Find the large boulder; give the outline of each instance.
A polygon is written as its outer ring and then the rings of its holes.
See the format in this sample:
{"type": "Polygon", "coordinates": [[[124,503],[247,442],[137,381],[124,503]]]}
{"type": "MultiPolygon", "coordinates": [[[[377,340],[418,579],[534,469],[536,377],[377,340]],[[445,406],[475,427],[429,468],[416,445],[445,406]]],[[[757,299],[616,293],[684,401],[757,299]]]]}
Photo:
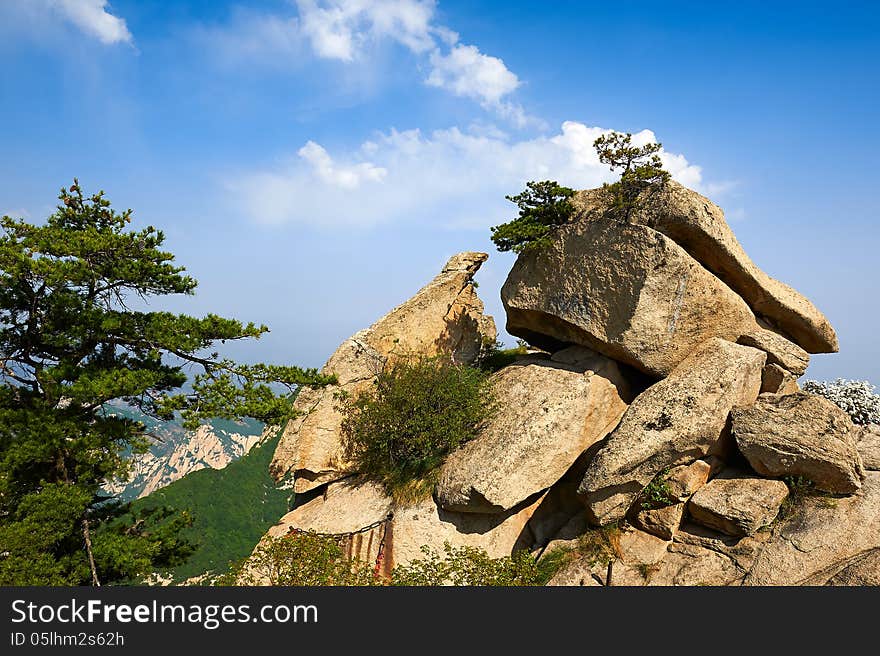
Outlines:
{"type": "Polygon", "coordinates": [[[388,552],[386,566],[390,568],[424,558],[423,546],[442,555],[446,542],[456,548],[465,546],[484,549],[491,558],[510,556],[515,551],[531,548],[534,538],[527,524],[543,501],[543,495],[537,496],[504,513],[458,513],[447,511],[440,507],[430,498],[395,510],[387,546],[388,552]]]}
{"type": "MultiPolygon", "coordinates": [[[[671,180],[663,186],[653,186],[641,194],[636,208],[629,217],[630,221],[653,228],[671,238],[742,297],[756,314],[765,318],[807,351],[813,353],[836,352],[838,348],[838,339],[828,320],[809,300],[787,285],[770,277],[753,263],[737,240],[726,221],[722,210],[709,199],[671,180]]],[[[579,192],[572,200],[584,215],[602,214],[608,206],[607,196],[602,189],[579,192]]]]}
{"type": "Polygon", "coordinates": [[[589,466],[579,488],[594,522],[603,525],[622,519],[633,501],[655,476],[665,469],[724,451],[728,415],[734,406],[751,404],[757,398],[761,384],[761,373],[767,356],[761,351],[715,338],[704,342],[666,378],[650,387],[633,401],[619,425],[599,450],[589,466]]]}
{"type": "Polygon", "coordinates": [[[702,487],[691,497],[687,507],[689,514],[695,522],[729,535],[736,536],[751,535],[760,528],[767,525],[777,516],[781,505],[789,493],[787,485],[782,481],[765,479],[753,476],[725,472],[725,474],[713,480],[702,487]]]}
{"type": "Polygon", "coordinates": [[[571,347],[547,360],[533,356],[524,358],[492,375],[492,388],[497,411],[477,437],[450,455],[441,469],[436,490],[436,500],[444,509],[465,512],[502,512],[556,483],[588,448],[603,438],[617,425],[627,406],[628,385],[617,364],[605,357],[582,347],[571,347]]]}
{"type": "Polygon", "coordinates": [[[732,413],[732,432],[740,451],[755,471],[763,476],[778,477],[787,475],[804,477],[810,480],[820,489],[835,493],[851,493],[859,489],[864,473],[862,462],[856,444],[857,431],[848,415],[832,402],[820,396],[802,392],[784,395],[762,394],[753,406],[734,409],[732,413]]]}
{"type": "Polygon", "coordinates": [[[380,484],[353,478],[329,484],[323,493],[284,515],[267,533],[270,537],[278,537],[286,535],[293,530],[312,531],[319,533],[337,535],[357,532],[387,518],[392,510],[392,500],[380,484]]]}
{"type": "Polygon", "coordinates": [[[395,308],[367,329],[359,332],[344,342],[322,368],[322,374],[336,374],[339,383],[317,390],[303,389],[296,400],[293,408],[301,414],[286,425],[269,469],[277,480],[293,474],[295,493],[303,493],[349,474],[351,468],[344,458],[340,429],[342,416],[338,409],[337,393],[356,394],[368,388],[389,357],[397,355],[434,355],[447,352],[456,362],[469,363],[476,359],[485,343],[495,341],[496,331],[493,319],[483,314],[483,306],[474,289],[473,276],[488,256],[484,253],[467,253],[454,255],[435,278],[407,301],[395,308]]]}
{"type": "MultiPolygon", "coordinates": [[[[650,227],[628,224],[608,218],[596,217],[563,225],[549,247],[520,254],[500,292],[507,316],[507,331],[551,351],[563,344],[580,344],[656,376],[666,376],[697,347],[709,338],[718,337],[734,342],[749,334],[769,349],[780,343],[771,332],[760,326],[745,301],[671,239],[650,227]]],[[[790,356],[780,354],[778,358],[789,360],[790,356]]]]}

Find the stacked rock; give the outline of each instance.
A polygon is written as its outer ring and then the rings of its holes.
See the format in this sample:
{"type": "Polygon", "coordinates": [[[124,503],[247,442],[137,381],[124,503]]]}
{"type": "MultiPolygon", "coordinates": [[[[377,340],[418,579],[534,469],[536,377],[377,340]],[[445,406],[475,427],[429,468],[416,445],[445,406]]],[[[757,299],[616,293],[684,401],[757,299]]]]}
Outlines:
{"type": "MultiPolygon", "coordinates": [[[[856,428],[848,415],[828,400],[799,390],[797,381],[809,364],[809,353],[837,352],[838,340],[827,319],[804,296],[761,271],[744,252],[715,203],[673,181],[645,191],[626,221],[609,212],[610,200],[603,188],[576,193],[574,219],[559,228],[550,247],[520,254],[501,291],[509,331],[542,351],[524,356],[491,376],[499,408],[477,437],[451,454],[441,468],[432,499],[397,508],[378,485],[361,480],[342,456],[341,418],[332,400],[337,387],[303,392],[295,403],[305,413],[286,427],[271,466],[276,477],[293,476],[295,491],[318,495],[285,516],[269,533],[281,536],[292,529],[341,534],[390,518],[381,529],[384,563],[387,568],[422,556],[422,544],[442,552],[443,544],[480,547],[495,557],[530,548],[541,556],[567,545],[574,555],[550,583],[599,585],[796,584],[871,582],[880,561],[880,474],[876,469],[880,438],[875,430],[856,428]],[[612,538],[614,556],[600,560],[576,547],[597,530],[612,538]],[[809,485],[813,493],[789,500],[789,485],[809,485]],[[787,521],[775,521],[785,504],[787,521]]],[[[368,329],[345,341],[324,366],[347,392],[363,390],[396,348],[427,354],[449,352],[458,362],[472,362],[496,330],[470,283],[486,254],[464,253],[454,257],[431,283],[368,329]]],[[[373,558],[368,547],[355,557],[373,558]]]]}

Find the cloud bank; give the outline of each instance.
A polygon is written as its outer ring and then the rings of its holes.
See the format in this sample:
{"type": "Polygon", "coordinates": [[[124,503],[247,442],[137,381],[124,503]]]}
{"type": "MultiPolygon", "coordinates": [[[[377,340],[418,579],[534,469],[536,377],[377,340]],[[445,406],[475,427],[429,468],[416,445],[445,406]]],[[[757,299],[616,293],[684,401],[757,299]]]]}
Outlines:
{"type": "MultiPolygon", "coordinates": [[[[452,128],[425,134],[419,130],[391,131],[379,134],[350,152],[331,153],[311,140],[294,155],[264,170],[237,176],[226,186],[236,207],[255,221],[271,224],[291,223],[320,228],[369,227],[389,223],[405,223],[432,227],[484,229],[510,218],[513,206],[503,196],[519,192],[528,180],[550,178],[573,188],[589,188],[614,180],[616,176],[600,163],[593,147],[594,139],[611,130],[568,120],[555,135],[513,141],[501,132],[452,128]]],[[[661,151],[661,159],[674,178],[691,188],[702,188],[702,170],[680,154],[661,151]]],[[[635,143],[640,144],[657,141],[650,129],[632,135],[635,143]]]]}

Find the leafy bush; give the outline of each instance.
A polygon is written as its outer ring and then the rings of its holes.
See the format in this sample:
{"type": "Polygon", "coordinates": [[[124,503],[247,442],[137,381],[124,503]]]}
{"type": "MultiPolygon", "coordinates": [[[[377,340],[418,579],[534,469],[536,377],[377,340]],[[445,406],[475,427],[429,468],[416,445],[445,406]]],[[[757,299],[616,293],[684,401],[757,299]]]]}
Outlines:
{"type": "Polygon", "coordinates": [[[518,206],[520,215],[511,221],[491,228],[492,240],[500,252],[510,251],[521,253],[527,250],[546,247],[551,241],[550,237],[554,228],[567,222],[574,211],[574,207],[568,199],[575,193],[572,189],[560,186],[557,182],[548,180],[540,182],[528,181],[526,190],[515,196],[504,197],[518,206]]]}
{"type": "Polygon", "coordinates": [[[880,423],[880,396],[874,393],[875,387],[867,381],[846,380],[839,377],[835,382],[823,381],[805,381],[802,387],[804,391],[822,396],[832,401],[843,410],[848,413],[855,424],[863,424],[880,423]]]}
{"type": "Polygon", "coordinates": [[[311,532],[303,532],[275,538],[267,538],[259,544],[252,555],[246,560],[230,569],[230,572],[214,581],[216,585],[256,585],[267,584],[275,586],[366,586],[382,584],[368,564],[355,560],[349,561],[335,538],[311,532]]]}
{"type": "Polygon", "coordinates": [[[335,537],[306,532],[263,540],[251,557],[230,568],[229,572],[213,580],[213,585],[340,586],[431,586],[454,585],[493,586],[523,586],[542,585],[549,577],[541,569],[533,556],[524,550],[509,557],[491,558],[484,549],[469,547],[453,548],[447,541],[442,555],[427,547],[421,547],[425,557],[394,568],[390,580],[375,572],[371,564],[347,559],[335,537]]]}
{"type": "Polygon", "coordinates": [[[341,409],[344,417],[341,427],[346,456],[352,460],[358,471],[383,483],[398,500],[413,499],[431,489],[431,476],[451,451],[474,437],[490,415],[492,407],[487,373],[476,368],[454,364],[445,356],[431,358],[415,357],[395,359],[379,374],[371,390],[352,397],[341,399],[341,409]]]}
{"type": "Polygon", "coordinates": [[[482,549],[467,546],[455,548],[446,542],[443,555],[426,547],[421,548],[426,557],[395,568],[392,575],[392,585],[405,586],[438,586],[445,585],[468,586],[531,586],[541,584],[541,573],[534,557],[528,551],[520,551],[509,557],[492,558],[482,549]]]}

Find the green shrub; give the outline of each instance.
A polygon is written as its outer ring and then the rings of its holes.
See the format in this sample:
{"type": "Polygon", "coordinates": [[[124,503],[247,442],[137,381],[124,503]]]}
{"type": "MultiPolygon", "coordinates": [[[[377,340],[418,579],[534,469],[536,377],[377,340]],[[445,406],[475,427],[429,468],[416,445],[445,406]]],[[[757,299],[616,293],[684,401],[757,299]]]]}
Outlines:
{"type": "Polygon", "coordinates": [[[511,221],[491,228],[492,240],[500,252],[510,251],[521,253],[527,250],[546,247],[551,241],[551,235],[554,228],[567,222],[574,211],[574,207],[568,199],[575,193],[572,189],[560,186],[557,182],[548,180],[539,182],[533,181],[528,182],[526,190],[515,196],[504,197],[518,206],[520,215],[511,221]]]}
{"type": "Polygon", "coordinates": [[[399,500],[412,500],[430,491],[434,474],[448,453],[475,436],[490,415],[492,406],[487,373],[476,368],[455,364],[446,356],[432,358],[416,357],[395,359],[380,373],[371,389],[355,396],[341,399],[343,441],[346,455],[355,465],[356,470],[382,483],[399,500]]]}
{"type": "Polygon", "coordinates": [[[355,560],[348,560],[335,537],[320,535],[313,532],[303,532],[275,538],[267,538],[259,544],[252,555],[215,581],[215,585],[327,586],[360,586],[381,585],[382,581],[376,577],[370,564],[355,560]]]}
{"type": "Polygon", "coordinates": [[[513,348],[503,348],[504,344],[496,339],[493,343],[486,344],[479,360],[479,367],[485,371],[490,372],[495,372],[514,363],[518,357],[527,354],[527,344],[522,340],[517,340],[517,346],[513,348]]]}
{"type": "Polygon", "coordinates": [[[421,547],[425,557],[397,567],[393,571],[391,584],[401,586],[439,586],[444,585],[467,586],[532,586],[541,584],[541,573],[534,557],[526,551],[520,551],[509,557],[492,558],[482,549],[471,547],[453,547],[447,542],[444,546],[444,555],[426,547],[421,547]]]}
{"type": "Polygon", "coordinates": [[[666,468],[655,477],[643,490],[640,495],[642,509],[652,509],[670,505],[678,501],[674,496],[670,488],[666,479],[670,470],[666,468]]]}

